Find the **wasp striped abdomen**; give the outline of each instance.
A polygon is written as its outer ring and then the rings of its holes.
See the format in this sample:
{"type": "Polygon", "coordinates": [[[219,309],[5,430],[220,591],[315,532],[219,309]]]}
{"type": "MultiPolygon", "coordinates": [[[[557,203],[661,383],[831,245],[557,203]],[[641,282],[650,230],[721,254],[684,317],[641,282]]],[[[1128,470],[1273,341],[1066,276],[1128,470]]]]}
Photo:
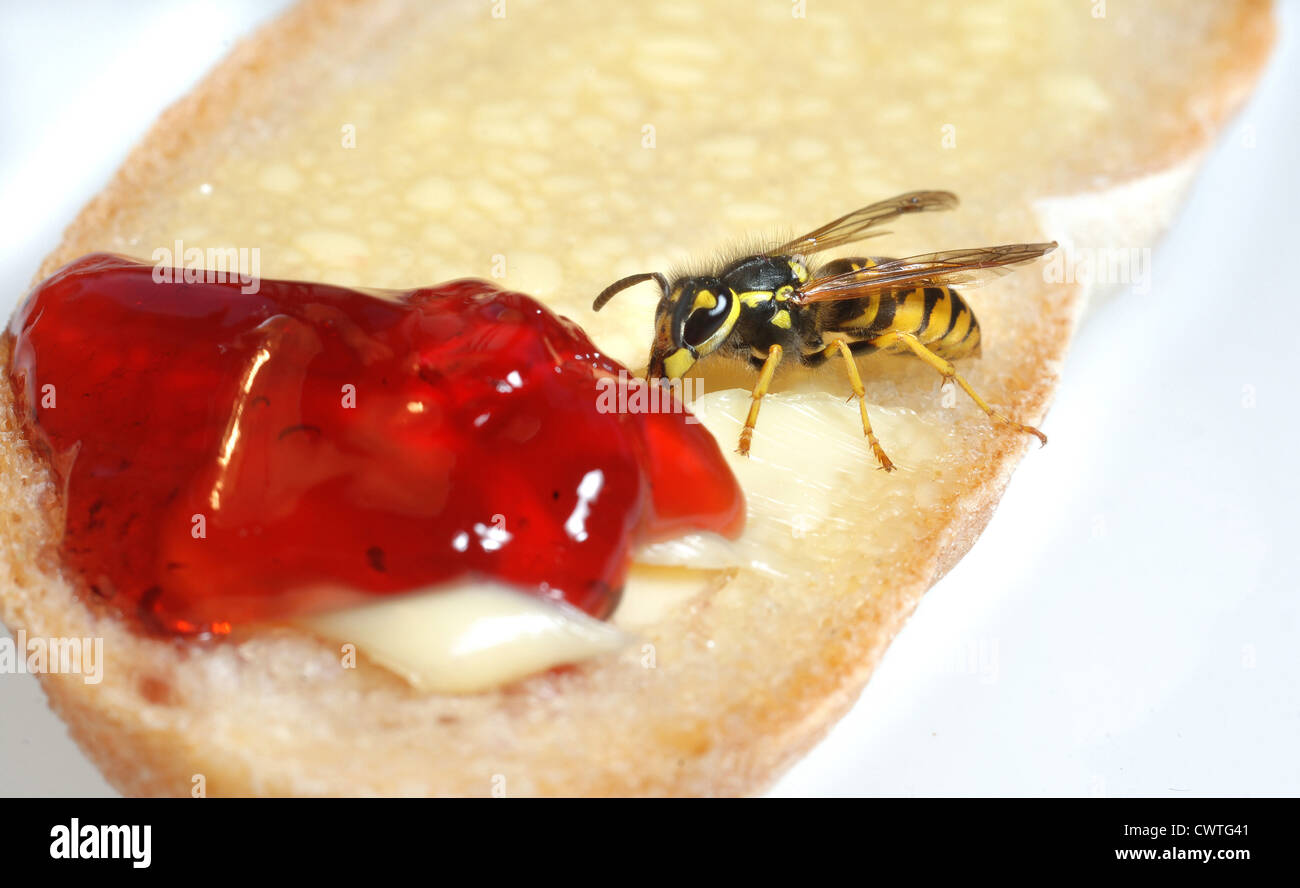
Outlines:
{"type": "MultiPolygon", "coordinates": [[[[810,308],[818,313],[818,329],[829,332],[842,332],[852,340],[854,354],[866,354],[879,350],[889,353],[907,352],[908,348],[896,342],[878,350],[872,341],[888,332],[911,333],[934,353],[948,360],[979,356],[981,339],[979,323],[971,307],[953,288],[943,286],[885,290],[855,299],[813,304],[810,308]]],[[[839,259],[818,270],[820,274],[835,274],[875,267],[879,259],[839,259]]]]}

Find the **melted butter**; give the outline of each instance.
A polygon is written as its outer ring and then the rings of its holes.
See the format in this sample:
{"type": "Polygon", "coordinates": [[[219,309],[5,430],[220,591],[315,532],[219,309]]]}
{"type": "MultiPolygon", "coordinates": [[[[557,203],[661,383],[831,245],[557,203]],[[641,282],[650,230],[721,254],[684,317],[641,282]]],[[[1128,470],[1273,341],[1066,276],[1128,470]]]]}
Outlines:
{"type": "Polygon", "coordinates": [[[738,455],[734,448],[750,404],[749,391],[731,389],[702,395],[692,409],[720,443],[746,495],[748,511],[746,530],[736,542],[711,534],[694,534],[645,547],[636,557],[643,563],[719,569],[733,567],[749,568],[784,577],[797,576],[806,569],[808,541],[860,529],[904,539],[916,529],[922,506],[930,506],[942,496],[942,454],[948,430],[935,418],[922,418],[915,410],[867,405],[874,430],[888,452],[896,454],[897,469],[892,474],[879,470],[864,437],[856,405],[826,391],[799,391],[771,394],[764,399],[749,458],[738,455]]]}
{"type": "Polygon", "coordinates": [[[631,568],[620,604],[610,620],[620,628],[632,631],[649,628],[673,614],[703,592],[716,577],[716,572],[692,567],[674,567],[635,563],[631,568]]]}
{"type": "Polygon", "coordinates": [[[406,679],[413,687],[426,692],[469,693],[487,690],[558,665],[576,662],[616,650],[626,642],[626,635],[614,626],[595,619],[572,607],[495,585],[460,584],[304,619],[298,625],[341,644],[351,644],[373,661],[406,679]]]}
{"type": "Polygon", "coordinates": [[[455,584],[299,620],[297,625],[341,645],[354,645],[366,658],[400,676],[420,691],[438,693],[475,693],[498,687],[551,668],[614,653],[633,640],[636,631],[653,626],[707,588],[713,572],[673,567],[633,566],[620,605],[609,622],[599,621],[568,605],[522,593],[497,584],[455,584]]]}

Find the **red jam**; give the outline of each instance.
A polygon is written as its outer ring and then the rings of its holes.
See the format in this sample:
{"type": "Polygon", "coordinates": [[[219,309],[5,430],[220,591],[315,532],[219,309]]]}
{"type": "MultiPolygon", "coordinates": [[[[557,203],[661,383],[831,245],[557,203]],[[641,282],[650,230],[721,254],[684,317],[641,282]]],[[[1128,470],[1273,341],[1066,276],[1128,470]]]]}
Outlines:
{"type": "Polygon", "coordinates": [[[238,282],[156,282],[154,268],[122,257],[96,253],[79,259],[36,287],[12,322],[12,381],[29,436],[61,481],[66,525],[61,552],[90,589],[151,628],[190,634],[225,634],[236,624],[308,614],[461,578],[494,578],[606,617],[616,605],[634,545],[692,528],[737,535],[745,517],[742,495],[713,438],[687,414],[601,412],[601,386],[628,384],[618,363],[601,355],[578,327],[523,295],[470,279],[379,297],[333,285],[264,280],[252,295],[238,282]]]}

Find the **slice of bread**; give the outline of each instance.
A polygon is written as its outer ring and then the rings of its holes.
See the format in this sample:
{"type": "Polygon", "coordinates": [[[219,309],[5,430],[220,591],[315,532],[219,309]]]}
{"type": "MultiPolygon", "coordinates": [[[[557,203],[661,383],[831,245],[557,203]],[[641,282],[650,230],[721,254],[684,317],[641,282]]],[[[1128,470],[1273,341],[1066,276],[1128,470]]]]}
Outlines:
{"type": "MultiPolygon", "coordinates": [[[[629,291],[597,316],[589,301],[612,279],[703,257],[747,234],[802,230],[903,190],[940,187],[962,195],[961,211],[902,221],[869,252],[902,255],[958,247],[1058,239],[1066,250],[1146,248],[1173,211],[1202,151],[1254,83],[1274,33],[1268,4],[1241,0],[1213,4],[999,3],[714,3],[695,0],[650,4],[349,2],[310,0],[240,45],[193,93],[165,113],[106,189],[75,220],[37,278],[94,249],[149,257],[174,246],[258,248],[261,275],[400,289],[473,274],[531,293],[578,321],[617,359],[644,366],[654,294],[629,291]]],[[[797,540],[798,567],[783,579],[741,567],[719,572],[696,594],[639,631],[656,653],[648,669],[640,647],[473,696],[422,695],[382,668],[340,669],[336,646],[292,629],[266,630],[240,642],[204,645],[149,640],[82,604],[58,561],[59,508],[47,470],[24,443],[6,373],[0,392],[0,619],[32,636],[104,637],[104,682],[89,686],[78,676],[41,676],[51,703],[114,786],[129,794],[188,795],[200,774],[207,794],[738,794],[760,790],[844,713],[923,592],[973,544],[1029,440],[989,424],[970,404],[943,407],[932,372],[904,359],[862,360],[870,403],[900,410],[898,441],[913,430],[939,445],[925,458],[891,450],[904,471],[882,474],[868,457],[840,466],[837,521],[797,540]]],[[[988,400],[1038,426],[1089,288],[1031,268],[968,295],[984,329],[983,357],[960,368],[988,400]]],[[[777,385],[774,403],[811,388],[847,395],[845,379],[828,371],[777,385]]],[[[708,390],[753,382],[743,374],[707,376],[708,390]]]]}

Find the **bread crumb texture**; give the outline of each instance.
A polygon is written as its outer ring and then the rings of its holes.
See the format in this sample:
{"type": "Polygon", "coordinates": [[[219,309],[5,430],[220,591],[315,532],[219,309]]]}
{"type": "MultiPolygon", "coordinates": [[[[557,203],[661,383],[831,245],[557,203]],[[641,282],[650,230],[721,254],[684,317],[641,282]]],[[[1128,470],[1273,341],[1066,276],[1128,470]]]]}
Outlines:
{"type": "MultiPolygon", "coordinates": [[[[1150,246],[1150,218],[1176,199],[1166,187],[1154,207],[1141,182],[1189,166],[1252,85],[1273,36],[1265,3],[1083,3],[654,2],[364,3],[312,0],[244,42],[192,93],[166,113],[40,269],[40,276],[93,249],[151,259],[160,247],[258,249],[261,275],[400,289],[473,275],[533,294],[583,325],[604,350],[635,368],[645,365],[655,298],[652,286],[626,291],[600,315],[590,312],[591,297],[617,276],[703,260],[739,238],[792,234],[899,191],[943,187],[962,196],[959,211],[901,220],[869,249],[884,256],[1071,236],[1072,212],[1108,217],[1115,247],[1150,246]],[[1060,204],[1047,231],[1034,207],[1045,198],[1088,194],[1096,200],[1060,204]]],[[[826,485],[879,493],[848,498],[796,548],[811,583],[735,566],[713,573],[705,589],[638,631],[643,643],[579,666],[471,697],[420,695],[380,668],[343,669],[336,649],[286,628],[211,647],[144,640],[78,602],[53,557],[58,515],[46,472],[22,442],[5,382],[0,460],[4,623],[32,634],[105,637],[104,683],[47,675],[44,686],[80,744],[124,793],[186,795],[201,773],[209,794],[741,794],[761,789],[847,708],[917,600],[981,530],[1027,441],[991,425],[962,397],[946,407],[933,372],[913,361],[866,359],[868,398],[917,450],[890,450],[906,469],[887,477],[868,459],[840,464],[826,485]]],[[[1041,420],[1084,294],[1076,284],[1050,283],[1036,266],[967,295],[984,326],[984,357],[960,368],[989,400],[1030,423],[1041,420]]],[[[792,373],[779,389],[849,393],[839,369],[812,380],[792,373]]],[[[710,392],[750,382],[724,373],[704,380],[710,392]]]]}

